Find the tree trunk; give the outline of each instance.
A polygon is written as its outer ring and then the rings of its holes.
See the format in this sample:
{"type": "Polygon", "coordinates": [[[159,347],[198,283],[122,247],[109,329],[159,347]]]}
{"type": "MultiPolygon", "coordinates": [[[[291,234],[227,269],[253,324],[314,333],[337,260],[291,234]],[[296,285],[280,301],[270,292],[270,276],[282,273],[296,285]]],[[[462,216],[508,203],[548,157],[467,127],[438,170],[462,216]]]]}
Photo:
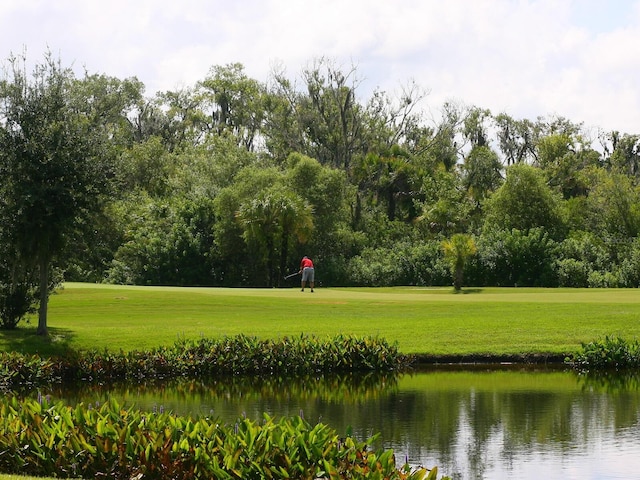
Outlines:
{"type": "Polygon", "coordinates": [[[463,266],[456,266],[454,274],[454,289],[459,292],[462,288],[463,280],[463,266]]]}
{"type": "Polygon", "coordinates": [[[288,254],[289,232],[286,226],[283,230],[279,264],[279,270],[276,279],[277,279],[275,287],[281,287],[281,280],[283,275],[286,270],[286,262],[288,254]]]}
{"type": "Polygon", "coordinates": [[[37,331],[36,330],[37,335],[48,336],[47,320],[48,298],[48,261],[45,259],[41,259],[39,267],[40,273],[39,286],[40,290],[39,315],[37,331]]]}

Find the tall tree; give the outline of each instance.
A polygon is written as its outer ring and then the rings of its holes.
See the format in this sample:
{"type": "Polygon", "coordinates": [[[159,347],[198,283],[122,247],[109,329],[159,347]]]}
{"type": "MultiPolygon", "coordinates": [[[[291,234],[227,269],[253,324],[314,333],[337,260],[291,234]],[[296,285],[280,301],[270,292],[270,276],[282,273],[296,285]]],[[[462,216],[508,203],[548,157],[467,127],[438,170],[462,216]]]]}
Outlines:
{"type": "Polygon", "coordinates": [[[501,172],[502,166],[497,154],[487,146],[474,146],[465,159],[461,167],[463,184],[476,204],[480,205],[484,199],[499,187],[503,179],[501,172]]]}
{"type": "Polygon", "coordinates": [[[313,229],[312,211],[310,206],[299,196],[279,185],[275,186],[244,202],[238,211],[237,216],[243,228],[243,237],[254,253],[254,258],[257,264],[265,266],[269,286],[278,286],[281,275],[286,267],[286,262],[292,241],[303,243],[307,241],[313,229]]]}
{"type": "Polygon", "coordinates": [[[538,128],[535,123],[527,119],[519,120],[514,119],[505,113],[502,113],[495,117],[499,147],[504,157],[504,160],[507,165],[522,163],[536,159],[536,152],[535,148],[538,136],[538,128]]]}
{"type": "Polygon", "coordinates": [[[74,109],[86,116],[87,120],[97,125],[101,125],[110,139],[109,146],[113,148],[130,147],[136,140],[136,126],[134,122],[145,99],[143,98],[144,88],[143,83],[134,77],[122,80],[104,75],[86,73],[84,77],[73,81],[73,87],[69,92],[74,105],[74,109]]]}
{"type": "Polygon", "coordinates": [[[585,176],[581,173],[590,166],[598,166],[600,159],[599,153],[587,146],[580,136],[576,137],[564,134],[551,134],[541,138],[536,147],[538,159],[537,163],[546,176],[549,185],[559,190],[565,199],[585,195],[590,187],[585,181],[585,176]]]}
{"type": "Polygon", "coordinates": [[[322,164],[343,169],[348,172],[354,156],[365,151],[367,142],[364,110],[356,98],[356,91],[359,84],[355,67],[345,73],[330,61],[323,58],[312,63],[302,74],[305,91],[301,92],[285,77],[283,72],[274,72],[274,84],[269,98],[266,137],[266,142],[269,147],[275,147],[278,155],[282,160],[295,150],[316,159],[322,164]]]}
{"type": "Polygon", "coordinates": [[[603,168],[591,168],[586,173],[587,177],[585,181],[590,187],[585,208],[582,213],[587,216],[589,230],[602,237],[608,237],[616,242],[624,243],[623,239],[634,238],[640,234],[640,187],[634,184],[632,177],[616,171],[611,172],[603,168]]]}
{"type": "Polygon", "coordinates": [[[72,92],[74,84],[74,75],[48,53],[44,62],[36,66],[31,77],[26,74],[26,60],[14,56],[9,59],[10,68],[0,83],[0,218],[11,231],[17,254],[24,264],[39,271],[39,316],[37,334],[47,335],[48,290],[52,263],[62,251],[69,236],[98,209],[111,176],[110,163],[103,149],[104,129],[74,105],[75,98],[72,92]]]}
{"type": "Polygon", "coordinates": [[[366,192],[370,194],[376,204],[386,205],[386,214],[390,221],[398,219],[409,221],[413,220],[418,214],[415,204],[416,199],[419,195],[419,183],[418,179],[422,173],[407,151],[396,145],[388,149],[382,154],[371,153],[354,162],[353,173],[353,179],[358,182],[360,196],[364,196],[366,192]]]}
{"type": "Polygon", "coordinates": [[[257,81],[248,77],[244,72],[244,67],[240,62],[223,66],[216,66],[212,68],[207,78],[199,84],[202,97],[211,110],[210,115],[213,122],[213,129],[218,135],[229,134],[236,139],[237,144],[251,151],[257,150],[259,145],[257,141],[263,125],[265,112],[265,88],[257,81]]]}
{"type": "Polygon", "coordinates": [[[487,146],[488,144],[488,129],[486,122],[491,116],[490,110],[486,109],[481,109],[477,107],[472,107],[464,120],[463,134],[471,143],[471,148],[487,146]]]}
{"type": "Polygon", "coordinates": [[[602,140],[606,161],[612,170],[627,174],[636,178],[640,177],[640,135],[632,135],[624,134],[614,131],[605,136],[602,140]]]}

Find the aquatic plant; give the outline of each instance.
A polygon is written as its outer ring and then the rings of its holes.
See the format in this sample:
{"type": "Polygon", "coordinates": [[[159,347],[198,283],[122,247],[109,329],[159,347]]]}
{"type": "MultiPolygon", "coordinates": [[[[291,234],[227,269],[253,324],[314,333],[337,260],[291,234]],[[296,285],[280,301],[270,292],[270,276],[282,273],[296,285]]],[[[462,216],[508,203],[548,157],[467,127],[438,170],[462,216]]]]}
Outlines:
{"type": "Polygon", "coordinates": [[[342,437],[329,427],[320,423],[312,425],[300,417],[274,419],[265,414],[262,423],[239,417],[233,425],[224,425],[212,417],[181,417],[168,412],[153,413],[124,408],[112,400],[94,408],[80,404],[73,408],[60,403],[49,404],[46,399],[19,400],[15,397],[0,399],[0,472],[64,477],[127,479],[135,478],[156,479],[172,478],[176,480],[205,478],[232,479],[254,478],[343,479],[436,480],[438,470],[404,465],[398,468],[393,450],[369,451],[368,446],[372,440],[360,441],[350,436],[342,437]]]}

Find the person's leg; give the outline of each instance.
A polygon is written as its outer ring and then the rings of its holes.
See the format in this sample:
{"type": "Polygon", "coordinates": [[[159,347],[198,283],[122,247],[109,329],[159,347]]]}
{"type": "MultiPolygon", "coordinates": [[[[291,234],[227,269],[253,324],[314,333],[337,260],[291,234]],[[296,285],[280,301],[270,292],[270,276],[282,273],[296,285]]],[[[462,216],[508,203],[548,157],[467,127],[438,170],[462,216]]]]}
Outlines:
{"type": "Polygon", "coordinates": [[[314,291],[314,287],[315,273],[314,269],[310,269],[309,282],[311,290],[312,293],[314,291]]]}

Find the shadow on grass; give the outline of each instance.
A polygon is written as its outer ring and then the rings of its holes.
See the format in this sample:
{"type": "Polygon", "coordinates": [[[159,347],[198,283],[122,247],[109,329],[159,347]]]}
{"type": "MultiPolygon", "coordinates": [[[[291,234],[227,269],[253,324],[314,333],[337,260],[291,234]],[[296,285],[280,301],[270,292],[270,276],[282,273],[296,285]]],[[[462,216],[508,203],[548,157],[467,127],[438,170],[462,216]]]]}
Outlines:
{"type": "Polygon", "coordinates": [[[453,290],[454,295],[455,294],[475,294],[482,293],[484,289],[480,288],[463,288],[459,290],[453,290]]]}
{"type": "Polygon", "coordinates": [[[62,328],[49,327],[49,336],[36,335],[36,326],[21,326],[12,330],[0,330],[0,350],[8,351],[12,351],[24,354],[38,354],[44,356],[60,356],[68,354],[71,348],[70,343],[74,336],[74,334],[71,330],[62,328]]]}

